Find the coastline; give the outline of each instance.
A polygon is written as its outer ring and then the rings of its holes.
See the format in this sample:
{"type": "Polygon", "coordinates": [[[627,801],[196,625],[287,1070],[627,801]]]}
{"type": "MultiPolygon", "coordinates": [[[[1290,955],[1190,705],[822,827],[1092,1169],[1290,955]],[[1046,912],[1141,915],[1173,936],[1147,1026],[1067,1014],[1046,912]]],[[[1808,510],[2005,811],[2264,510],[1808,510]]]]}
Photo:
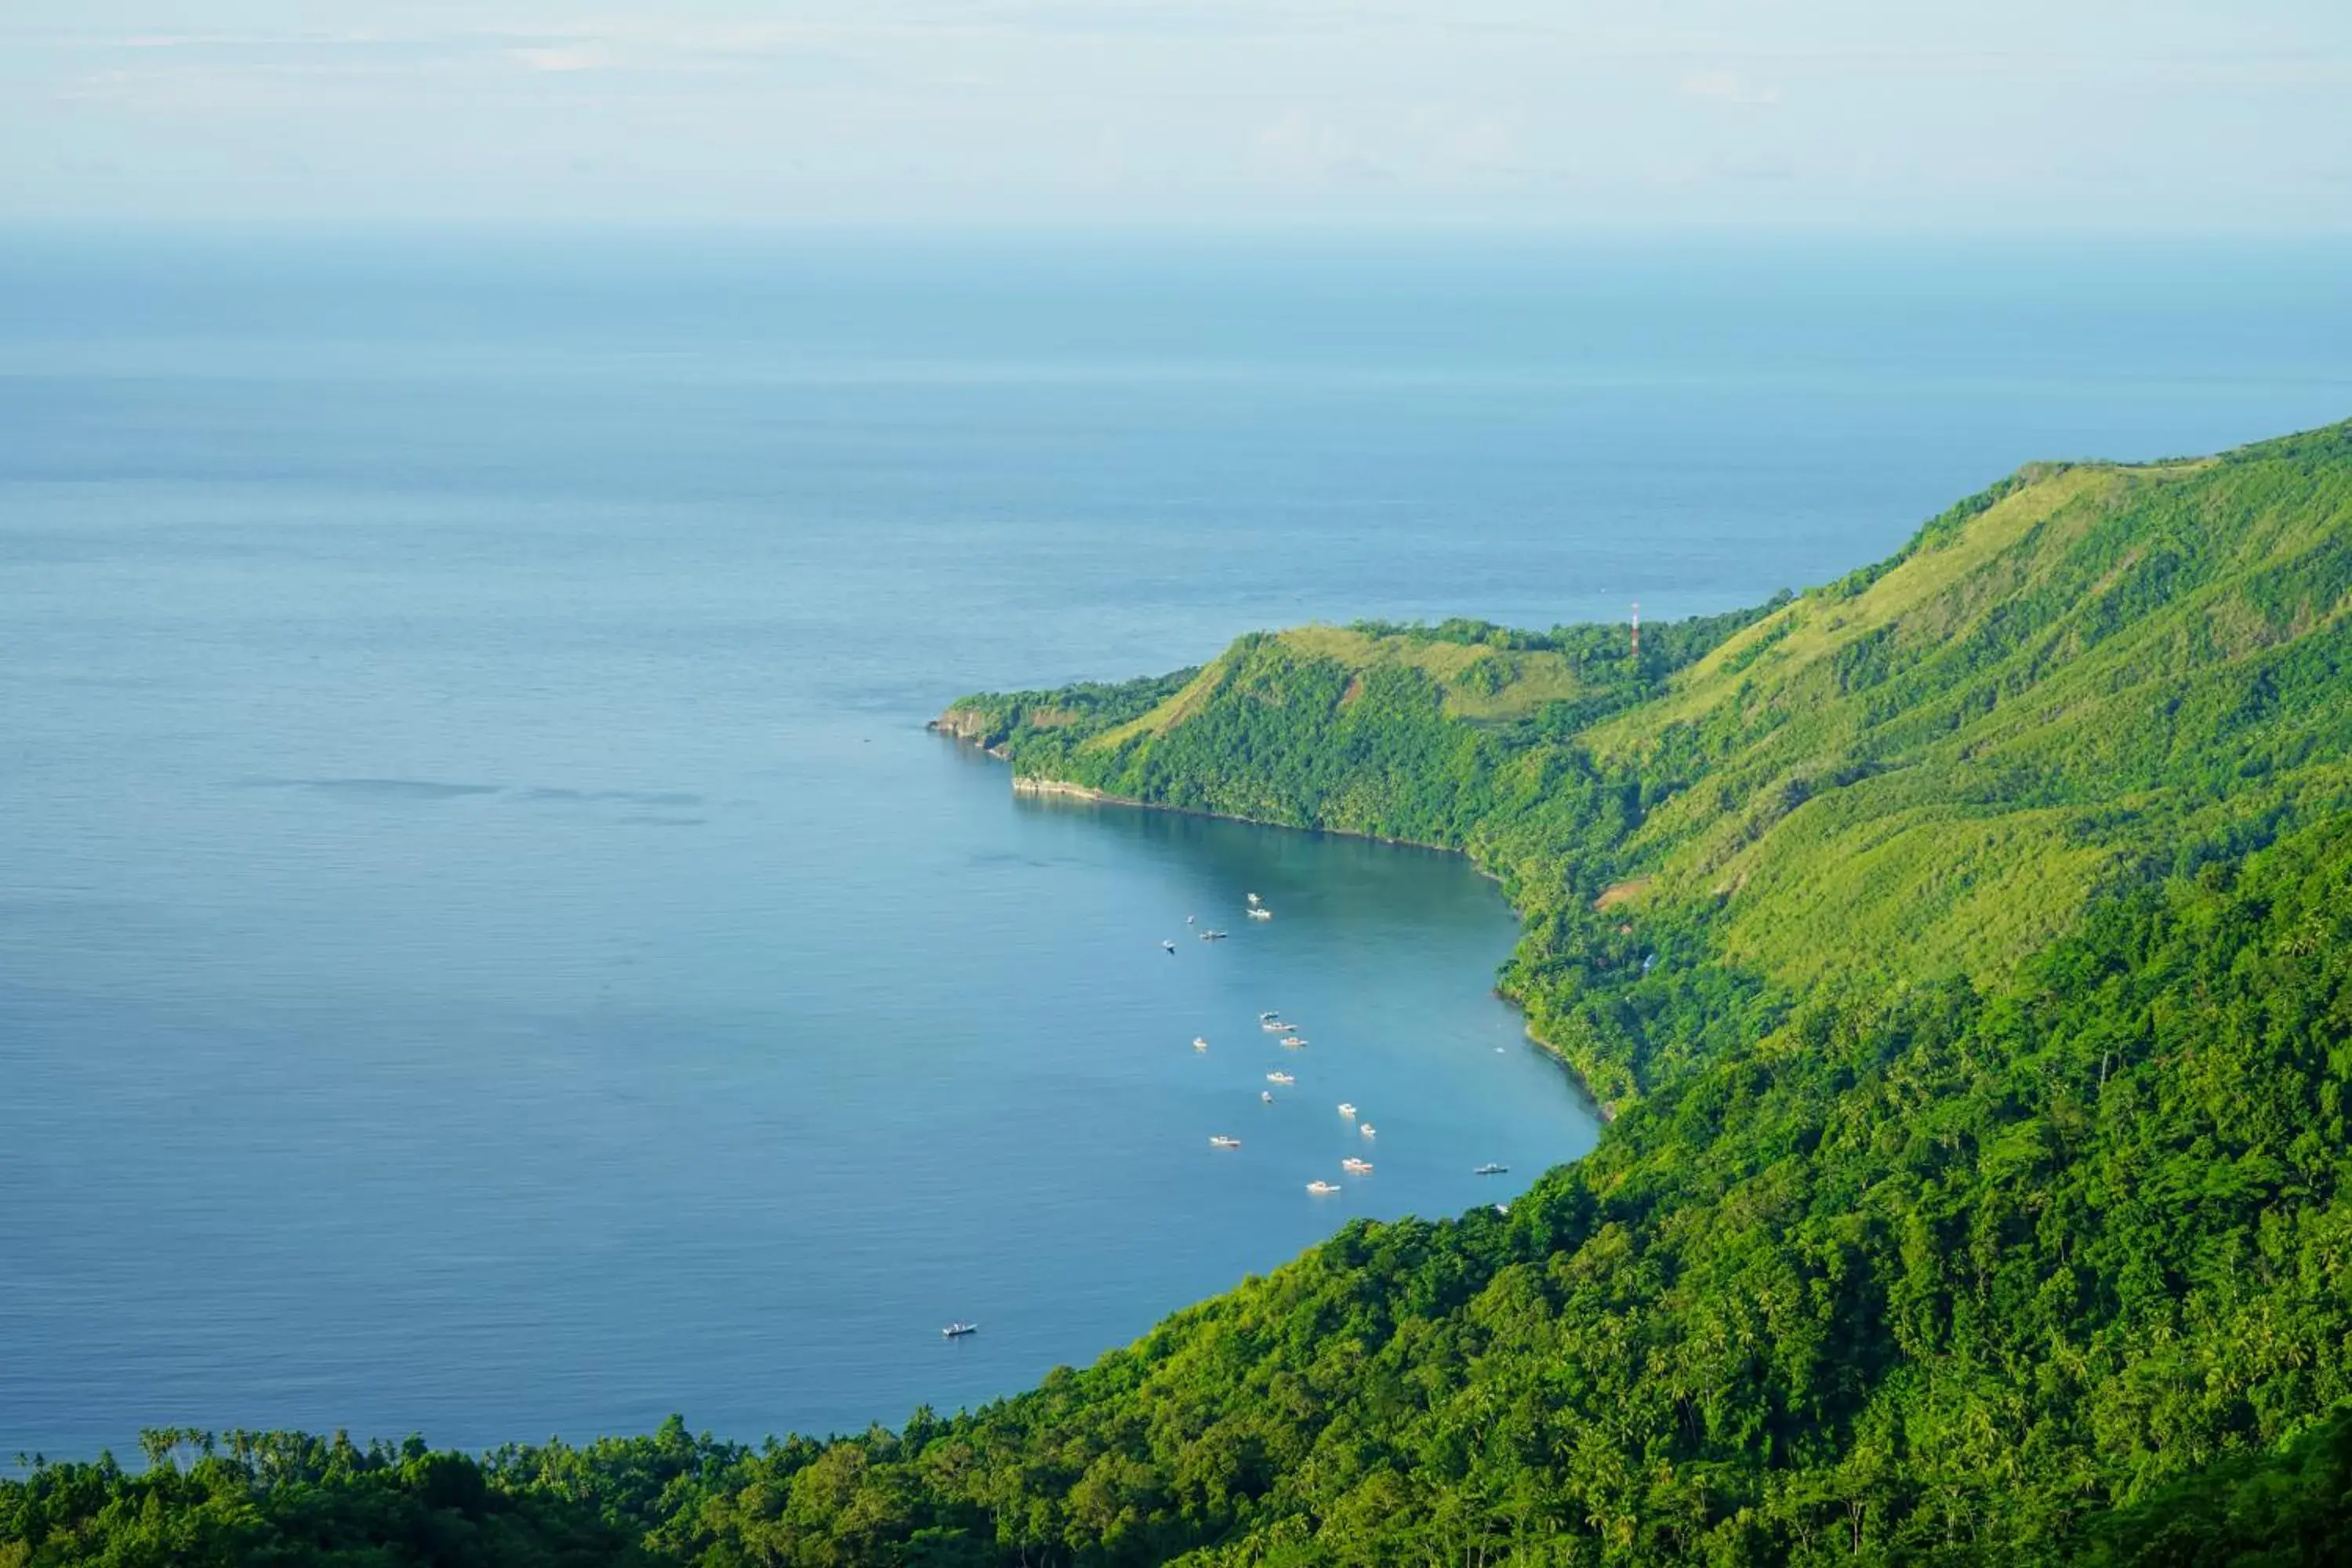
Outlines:
{"type": "MultiPolygon", "coordinates": [[[[1089,786],[1013,771],[1011,777],[1012,793],[1046,799],[1061,799],[1091,805],[1108,805],[1239,823],[1286,831],[1341,837],[1391,846],[1433,851],[1465,858],[1475,872],[1500,887],[1503,879],[1464,847],[1337,828],[1310,826],[1199,808],[1172,805],[1117,795],[1089,786]]],[[[1525,1007],[1516,997],[1492,985],[1489,991],[1521,1015],[1525,1037],[1558,1062],[1605,1126],[1616,1121],[1620,1108],[1601,1099],[1573,1062],[1558,1047],[1536,1031],[1525,1007]]],[[[958,722],[953,710],[927,722],[926,729],[951,739],[954,744],[972,746],[996,760],[1010,762],[1005,746],[987,747],[971,727],[958,722]]],[[[1516,922],[1524,926],[1525,913],[1506,896],[1505,901],[1516,922]]]]}
{"type": "MultiPolygon", "coordinates": [[[[1012,783],[1013,793],[1075,800],[1091,804],[1128,807],[1313,834],[1350,838],[1391,846],[1428,850],[1467,858],[1476,874],[1499,883],[1500,879],[1459,847],[1334,827],[1305,826],[1230,813],[1151,802],[1037,775],[1013,773],[1012,783]]],[[[1003,759],[1004,754],[1001,748],[988,748],[987,754],[1003,759]]],[[[1521,913],[1513,907],[1515,920],[1521,913]]]]}

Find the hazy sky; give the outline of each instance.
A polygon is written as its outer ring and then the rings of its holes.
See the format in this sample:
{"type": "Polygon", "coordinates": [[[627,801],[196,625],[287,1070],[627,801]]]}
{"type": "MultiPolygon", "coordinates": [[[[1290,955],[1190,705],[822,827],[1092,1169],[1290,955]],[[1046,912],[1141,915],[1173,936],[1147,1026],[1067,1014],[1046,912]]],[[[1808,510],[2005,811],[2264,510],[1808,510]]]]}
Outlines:
{"type": "Polygon", "coordinates": [[[795,222],[1224,222],[2342,231],[2352,226],[2352,0],[0,0],[0,218],[609,220],[795,222]]]}

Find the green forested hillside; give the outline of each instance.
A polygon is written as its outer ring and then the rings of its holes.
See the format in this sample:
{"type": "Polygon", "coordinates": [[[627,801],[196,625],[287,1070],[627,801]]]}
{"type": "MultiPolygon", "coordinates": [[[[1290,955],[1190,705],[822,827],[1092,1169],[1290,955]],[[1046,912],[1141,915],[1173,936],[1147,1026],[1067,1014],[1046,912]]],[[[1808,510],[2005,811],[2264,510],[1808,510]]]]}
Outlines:
{"type": "Polygon", "coordinates": [[[849,1439],[738,1447],[668,1428],[652,1436],[466,1458],[268,1437],[143,1475],[68,1464],[0,1487],[0,1563],[293,1561],[882,1563],[2326,1563],[2352,1547],[2352,426],[2181,465],[2031,468],[1931,521],[1895,560],[1753,614],[1646,631],[1638,662],[1620,628],[1354,627],[1248,637],[1206,667],[1153,681],[967,700],[944,723],[1039,776],[1156,804],[1464,847],[1501,876],[1528,923],[1503,984],[1620,1114],[1596,1151],[1500,1212],[1350,1228],[1280,1271],[1172,1318],[1137,1344],[986,1409],[849,1439]]]}

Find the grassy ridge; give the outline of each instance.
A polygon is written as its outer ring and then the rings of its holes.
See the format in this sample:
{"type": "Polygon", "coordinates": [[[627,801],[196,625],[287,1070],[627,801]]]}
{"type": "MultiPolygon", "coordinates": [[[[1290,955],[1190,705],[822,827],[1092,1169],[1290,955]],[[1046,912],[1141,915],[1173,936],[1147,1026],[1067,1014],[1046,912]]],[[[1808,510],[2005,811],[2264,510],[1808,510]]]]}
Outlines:
{"type": "Polygon", "coordinates": [[[1988,976],[2070,922],[2088,898],[2122,879],[2270,831],[2263,820],[2341,805],[2352,713],[2341,698],[2347,637],[2341,613],[2352,583],[2351,495],[2339,431],[2247,450],[2215,463],[2154,469],[2073,468],[2017,488],[1974,520],[1924,544],[1855,596],[1811,595],[1725,647],[1651,715],[1620,717],[1584,737],[1597,753],[1639,765],[1694,741],[1707,781],[1648,820],[1629,853],[1657,867],[1660,898],[1726,898],[1725,953],[1797,980],[1863,966],[1890,974],[1950,970],[1988,976]],[[2334,458],[2312,483],[2312,458],[2334,458]]]}
{"type": "Polygon", "coordinates": [[[1366,626],[1245,637],[1206,667],[1152,680],[967,700],[941,721],[1030,773],[1155,804],[1460,846],[1498,874],[1527,921],[1504,984],[1621,1115],[1587,1160],[1548,1173],[1507,1212],[1351,1226],[1271,1276],[1172,1317],[1136,1344],[985,1409],[845,1439],[738,1447],[684,1432],[456,1457],[268,1436],[142,1475],[73,1464],[0,1485],[0,1568],[26,1563],[530,1561],[795,1564],[1238,1564],[2334,1562],[2352,1549],[2352,426],[2191,464],[2032,468],[1934,520],[1893,560],[1756,612],[1646,630],[1638,661],[1619,627],[1366,626]]]}

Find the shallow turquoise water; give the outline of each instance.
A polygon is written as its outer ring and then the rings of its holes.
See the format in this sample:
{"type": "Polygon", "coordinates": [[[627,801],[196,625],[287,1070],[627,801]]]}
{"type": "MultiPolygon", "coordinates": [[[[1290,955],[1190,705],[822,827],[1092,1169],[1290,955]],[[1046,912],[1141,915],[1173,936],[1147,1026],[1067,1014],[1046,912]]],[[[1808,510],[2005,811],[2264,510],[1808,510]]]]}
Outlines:
{"type": "Polygon", "coordinates": [[[1986,255],[1083,247],[352,245],[18,237],[0,252],[0,1451],[125,1448],[142,1424],[340,1426],[467,1444],[646,1426],[672,1409],[726,1434],[850,1426],[1003,1394],[1288,1256],[1353,1215],[1444,1214],[1507,1194],[1593,1142],[1590,1109],[1486,988],[1513,930],[1493,889],[1453,858],[1211,821],[1016,800],[1002,769],[920,729],[961,690],[1170,668],[1262,624],[1470,613],[1523,623],[1719,610],[1884,554],[1927,513],[2032,456],[2198,451],[2352,413],[2341,257],[2317,251],[1986,255]],[[1320,1201],[1302,1190],[1363,1145],[1333,1109],[1347,1098],[1380,1124],[1375,1174],[1320,1201]],[[1290,1012],[1314,1043],[1286,1054],[1253,1026],[1262,1007],[1290,1012]]]}

